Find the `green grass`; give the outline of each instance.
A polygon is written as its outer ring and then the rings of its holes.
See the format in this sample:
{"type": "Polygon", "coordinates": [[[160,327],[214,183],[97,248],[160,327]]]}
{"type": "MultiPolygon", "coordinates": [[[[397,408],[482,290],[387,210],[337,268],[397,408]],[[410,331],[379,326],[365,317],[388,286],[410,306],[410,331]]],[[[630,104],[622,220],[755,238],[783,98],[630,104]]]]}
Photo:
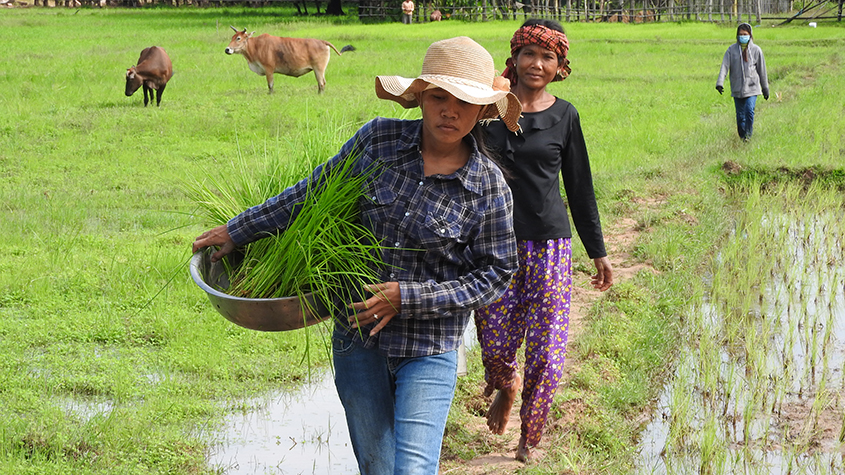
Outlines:
{"type": "MultiPolygon", "coordinates": [[[[356,19],[294,18],[290,9],[33,9],[5,9],[0,24],[10,35],[0,61],[0,218],[4,248],[0,270],[0,473],[31,473],[210,473],[203,457],[231,401],[307,378],[306,333],[261,333],[238,328],[218,315],[186,272],[192,240],[206,228],[184,185],[227,169],[238,159],[259,166],[268,157],[295,160],[330,126],[353,130],[374,115],[418,117],[373,94],[375,74],[417,75],[426,49],[433,40],[466,34],[486,46],[503,69],[509,38],[520,22],[359,25],[356,19]],[[314,76],[276,77],[275,94],[268,96],[265,79],[249,71],[242,56],[225,56],[231,25],[260,33],[324,38],[339,47],[351,43],[357,50],[330,59],[325,93],[318,95],[314,76]],[[174,74],[159,108],[142,106],[142,96],[124,97],[124,74],[150,44],[166,48],[174,63],[174,74]],[[64,411],[62,402],[69,399],[107,408],[90,419],[64,411]]],[[[642,415],[673,368],[690,305],[702,294],[702,273],[729,226],[732,202],[718,168],[728,159],[754,170],[799,169],[842,170],[845,78],[841,71],[845,31],[840,25],[757,27],[754,37],[767,55],[774,97],[759,104],[754,141],[742,145],[734,134],[732,101],[713,90],[722,54],[733,35],[733,26],[686,23],[639,25],[565,24],[571,43],[572,76],[550,89],[579,108],[589,149],[603,221],[608,228],[630,217],[645,231],[633,249],[635,259],[653,263],[659,274],[643,273],[598,301],[582,337],[569,348],[584,362],[575,384],[558,394],[557,416],[573,403],[582,404],[586,417],[546,433],[552,447],[546,461],[524,470],[533,473],[623,473],[631,467],[642,415]]],[[[477,388],[461,387],[453,412],[445,455],[458,458],[491,450],[496,438],[454,430],[459,421],[479,417],[464,403],[477,388]]],[[[589,262],[577,241],[573,249],[579,269],[589,262]]],[[[478,384],[478,363],[461,384],[478,384]]],[[[326,364],[325,351],[318,350],[310,365],[326,364]]],[[[318,153],[328,158],[335,151],[328,145],[318,153]]],[[[586,285],[587,276],[579,273],[576,285],[586,285]]]]}

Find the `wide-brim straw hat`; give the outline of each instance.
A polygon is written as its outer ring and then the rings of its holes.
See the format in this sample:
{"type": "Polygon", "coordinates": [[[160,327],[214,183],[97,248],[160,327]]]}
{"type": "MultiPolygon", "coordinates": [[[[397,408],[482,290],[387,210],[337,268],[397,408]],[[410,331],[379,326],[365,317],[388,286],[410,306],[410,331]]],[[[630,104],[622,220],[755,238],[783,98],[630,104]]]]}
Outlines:
{"type": "Polygon", "coordinates": [[[501,119],[512,132],[519,129],[518,120],[523,109],[516,96],[507,90],[494,89],[493,84],[497,76],[492,56],[480,45],[469,37],[457,37],[435,42],[428,48],[423,62],[422,73],[416,78],[408,78],[397,76],[376,76],[376,93],[379,98],[395,101],[406,108],[418,107],[419,103],[415,94],[423,91],[431,85],[442,88],[457,98],[471,104],[486,105],[479,120],[501,119]]]}

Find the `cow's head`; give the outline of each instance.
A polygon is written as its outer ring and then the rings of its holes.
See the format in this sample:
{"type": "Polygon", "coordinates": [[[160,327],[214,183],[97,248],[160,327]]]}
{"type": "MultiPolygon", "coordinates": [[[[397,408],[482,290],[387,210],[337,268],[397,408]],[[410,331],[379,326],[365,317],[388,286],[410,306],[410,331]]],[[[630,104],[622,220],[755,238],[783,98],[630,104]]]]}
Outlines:
{"type": "Polygon", "coordinates": [[[130,96],[141,86],[143,82],[143,78],[137,73],[135,65],[127,69],[126,76],[125,95],[130,96]]]}
{"type": "Polygon", "coordinates": [[[248,39],[251,38],[253,33],[248,34],[245,27],[242,32],[238,30],[233,26],[230,27],[236,32],[232,37],[230,42],[225,51],[229,55],[237,53],[242,53],[247,46],[248,39]]]}

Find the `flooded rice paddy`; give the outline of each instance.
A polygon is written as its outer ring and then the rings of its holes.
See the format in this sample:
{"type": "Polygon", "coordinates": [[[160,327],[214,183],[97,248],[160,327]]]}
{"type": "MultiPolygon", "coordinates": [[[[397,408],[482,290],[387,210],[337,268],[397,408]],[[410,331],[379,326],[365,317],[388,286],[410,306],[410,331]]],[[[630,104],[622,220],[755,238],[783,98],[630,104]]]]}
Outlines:
{"type": "Polygon", "coordinates": [[[845,216],[842,205],[808,197],[803,202],[757,196],[750,197],[745,210],[740,212],[734,234],[720,253],[713,274],[709,277],[707,294],[686,318],[690,320],[687,347],[681,350],[671,383],[664,388],[651,422],[643,433],[640,446],[639,473],[670,474],[812,474],[845,473],[845,376],[845,216]]]}

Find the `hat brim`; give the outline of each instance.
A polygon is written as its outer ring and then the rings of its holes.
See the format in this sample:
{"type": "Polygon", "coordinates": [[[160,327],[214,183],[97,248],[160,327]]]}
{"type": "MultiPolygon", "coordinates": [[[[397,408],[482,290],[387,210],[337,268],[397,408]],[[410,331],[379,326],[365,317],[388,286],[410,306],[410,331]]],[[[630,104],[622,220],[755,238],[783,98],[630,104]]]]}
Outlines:
{"type": "Polygon", "coordinates": [[[378,98],[395,101],[405,108],[411,108],[419,106],[416,94],[426,89],[429,84],[442,88],[457,98],[467,103],[485,106],[480,120],[484,120],[500,118],[512,132],[519,129],[518,121],[522,108],[516,96],[508,91],[499,91],[487,86],[466,81],[458,83],[451,78],[432,75],[423,75],[417,78],[406,78],[398,76],[376,76],[376,93],[378,98]]]}

